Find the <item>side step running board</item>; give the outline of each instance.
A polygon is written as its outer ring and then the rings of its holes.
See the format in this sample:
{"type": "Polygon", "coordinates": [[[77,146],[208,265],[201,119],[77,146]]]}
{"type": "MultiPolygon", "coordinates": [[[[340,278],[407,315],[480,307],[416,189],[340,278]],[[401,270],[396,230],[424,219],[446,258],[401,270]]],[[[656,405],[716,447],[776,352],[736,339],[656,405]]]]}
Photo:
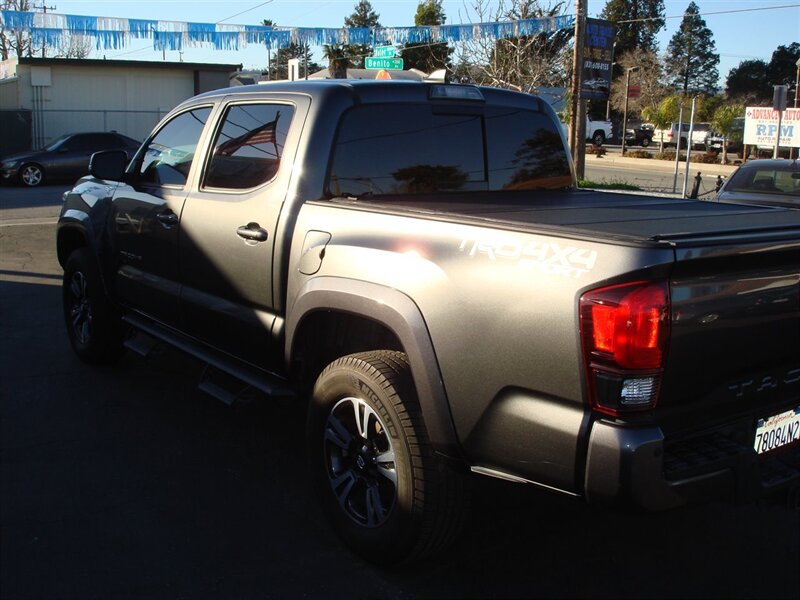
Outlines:
{"type": "Polygon", "coordinates": [[[162,342],[174,347],[194,357],[207,365],[199,386],[201,390],[229,404],[238,400],[247,395],[247,388],[253,388],[273,398],[296,398],[296,393],[286,381],[275,375],[239,362],[223,353],[215,351],[136,314],[128,314],[123,317],[123,321],[135,329],[137,333],[125,341],[125,346],[140,355],[147,356],[162,342]],[[229,391],[230,383],[229,379],[221,383],[220,373],[247,385],[235,392],[229,391]]]}

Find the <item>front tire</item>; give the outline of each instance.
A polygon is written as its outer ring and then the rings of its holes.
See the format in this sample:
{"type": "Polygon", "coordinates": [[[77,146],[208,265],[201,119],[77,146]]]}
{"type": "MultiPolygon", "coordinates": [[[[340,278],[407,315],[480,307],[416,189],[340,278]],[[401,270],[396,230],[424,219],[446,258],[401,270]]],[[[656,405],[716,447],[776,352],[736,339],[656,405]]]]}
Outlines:
{"type": "Polygon", "coordinates": [[[435,456],[430,444],[405,354],[392,351],[373,351],[346,356],[331,363],[317,379],[309,409],[307,439],[311,470],[322,506],[337,533],[351,549],[368,561],[379,564],[389,564],[420,559],[442,549],[455,536],[466,510],[465,476],[435,456]]]}
{"type": "Polygon", "coordinates": [[[121,317],[106,295],[95,259],[87,248],[80,248],[71,253],[67,261],[64,271],[62,290],[62,305],[68,336],[74,351],[81,360],[90,364],[110,364],[119,359],[123,352],[123,329],[121,317]]]}
{"type": "Polygon", "coordinates": [[[45,180],[44,171],[42,167],[36,164],[31,163],[23,166],[20,170],[19,174],[20,182],[27,187],[36,187],[42,184],[45,180]]]}
{"type": "Polygon", "coordinates": [[[594,135],[592,139],[593,143],[597,146],[602,146],[605,141],[605,136],[603,132],[598,131],[594,135]]]}

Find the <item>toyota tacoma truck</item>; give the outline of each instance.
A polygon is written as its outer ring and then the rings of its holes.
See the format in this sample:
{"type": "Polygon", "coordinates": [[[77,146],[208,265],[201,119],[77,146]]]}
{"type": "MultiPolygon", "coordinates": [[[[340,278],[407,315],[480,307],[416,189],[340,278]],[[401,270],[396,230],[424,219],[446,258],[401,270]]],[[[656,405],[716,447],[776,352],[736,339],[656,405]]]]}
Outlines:
{"type": "Polygon", "coordinates": [[[188,353],[206,365],[199,387],[228,403],[259,394],[307,403],[307,450],[312,478],[330,522],[347,545],[371,561],[387,563],[423,558],[441,548],[458,532],[474,473],[529,485],[593,503],[655,511],[708,500],[749,501],[766,496],[796,499],[800,429],[800,211],[576,189],[574,171],[558,120],[546,103],[531,95],[490,88],[425,82],[321,81],[265,84],[209,92],[186,101],[166,116],[130,161],[123,151],[95,153],[89,174],[65,194],[57,231],[57,256],[64,270],[63,309],[71,346],[86,363],[111,363],[126,349],[145,355],[164,343],[188,353]]]}

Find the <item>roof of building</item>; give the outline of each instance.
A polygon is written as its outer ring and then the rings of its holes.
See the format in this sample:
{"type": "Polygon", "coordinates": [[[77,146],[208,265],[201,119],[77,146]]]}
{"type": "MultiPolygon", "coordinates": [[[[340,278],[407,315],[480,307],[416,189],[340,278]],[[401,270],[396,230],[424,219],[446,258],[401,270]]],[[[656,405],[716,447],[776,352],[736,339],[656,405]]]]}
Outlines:
{"type": "Polygon", "coordinates": [[[18,60],[20,65],[41,66],[67,66],[90,67],[108,67],[162,69],[198,70],[207,71],[234,72],[241,70],[242,64],[195,63],[183,62],[149,61],[115,60],[93,59],[58,58],[20,57],[18,60]]]}

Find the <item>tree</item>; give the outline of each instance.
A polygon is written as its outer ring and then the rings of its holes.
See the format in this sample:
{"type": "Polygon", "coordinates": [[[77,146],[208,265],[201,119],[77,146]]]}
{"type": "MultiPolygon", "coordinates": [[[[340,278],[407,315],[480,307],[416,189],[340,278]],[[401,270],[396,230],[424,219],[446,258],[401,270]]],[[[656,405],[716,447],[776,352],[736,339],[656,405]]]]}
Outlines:
{"type": "Polygon", "coordinates": [[[661,62],[653,51],[636,48],[619,56],[617,62],[623,73],[613,83],[610,97],[612,108],[621,113],[624,109],[625,103],[626,71],[632,67],[638,67],[637,71],[631,73],[631,84],[640,87],[640,94],[637,98],[632,97],[628,99],[628,113],[639,114],[644,107],[656,108],[667,93],[667,89],[663,82],[663,72],[661,62]]]}
{"type": "MultiPolygon", "coordinates": [[[[405,69],[415,68],[427,73],[440,69],[451,68],[450,56],[454,50],[445,43],[410,43],[403,46],[402,55],[405,69]]],[[[434,26],[446,24],[446,16],[442,6],[442,0],[423,0],[418,4],[415,16],[415,26],[434,26]]]]}
{"type": "Polygon", "coordinates": [[[295,43],[291,43],[288,47],[278,49],[276,53],[275,58],[271,63],[268,74],[268,79],[273,80],[289,79],[288,61],[291,59],[299,59],[300,63],[300,70],[301,74],[309,74],[321,70],[321,66],[312,60],[312,54],[309,46],[295,43]]]}
{"type": "MultiPolygon", "coordinates": [[[[773,52],[771,60],[767,67],[767,75],[769,85],[786,85],[793,86],[796,80],[797,66],[797,60],[800,59],[800,43],[794,42],[787,46],[780,46],[773,52]]],[[[770,98],[772,93],[772,88],[770,88],[770,98]]]]}
{"type": "MultiPolygon", "coordinates": [[[[29,57],[47,52],[44,48],[34,48],[32,42],[29,32],[13,32],[7,30],[0,24],[0,60],[6,60],[14,56],[20,57],[24,56],[29,57]]],[[[32,11],[40,11],[40,7],[32,6],[29,0],[6,0],[0,4],[1,8],[5,10],[29,12],[32,11]]]]}
{"type": "Polygon", "coordinates": [[[714,113],[711,123],[715,131],[719,133],[723,137],[722,164],[727,164],[727,149],[728,139],[734,128],[735,120],[740,117],[743,117],[745,113],[745,107],[740,104],[728,104],[719,106],[714,113]]]}
{"type": "Polygon", "coordinates": [[[657,53],[658,49],[656,34],[665,27],[664,10],[664,0],[608,0],[600,16],[616,25],[617,31],[616,36],[615,55],[620,56],[637,49],[647,52],[657,53]]]}
{"type": "Polygon", "coordinates": [[[768,74],[768,64],[762,60],[745,60],[729,71],[726,81],[725,93],[728,98],[745,104],[758,105],[765,102],[772,97],[772,89],[769,83],[768,74]]]}
{"type": "MultiPolygon", "coordinates": [[[[354,12],[344,20],[345,27],[350,28],[377,28],[381,26],[379,22],[379,14],[374,11],[371,4],[368,0],[359,0],[355,7],[354,12]]],[[[351,45],[343,46],[352,64],[358,68],[363,68],[364,64],[364,58],[372,53],[370,45],[351,45]]]]}
{"type": "Polygon", "coordinates": [[[653,124],[656,129],[662,130],[662,135],[659,140],[660,146],[660,152],[664,152],[664,147],[663,130],[668,129],[672,122],[677,121],[680,113],[680,107],[683,100],[682,96],[672,95],[661,101],[657,107],[647,106],[642,111],[643,118],[648,122],[653,124]]]}
{"type": "Polygon", "coordinates": [[[323,45],[323,55],[328,61],[328,70],[331,77],[337,79],[343,79],[347,77],[347,69],[352,66],[351,58],[345,46],[339,44],[323,45]]]}
{"type": "Polygon", "coordinates": [[[714,95],[717,90],[719,56],[715,51],[715,44],[712,33],[699,15],[699,7],[692,1],[687,8],[680,26],[670,41],[667,49],[666,69],[669,79],[669,84],[676,89],[682,89],[684,94],[702,92],[714,95]]]}
{"type": "MultiPolygon", "coordinates": [[[[476,83],[533,92],[538,87],[566,87],[571,77],[571,54],[570,42],[574,33],[571,28],[550,32],[543,32],[532,35],[494,40],[483,38],[462,42],[455,48],[458,67],[457,73],[470,73],[476,83]]],[[[512,0],[508,3],[500,2],[494,9],[488,0],[475,0],[467,13],[466,20],[474,22],[511,21],[515,20],[554,17],[564,14],[568,4],[563,0],[557,0],[545,6],[537,0],[512,0]]]]}

